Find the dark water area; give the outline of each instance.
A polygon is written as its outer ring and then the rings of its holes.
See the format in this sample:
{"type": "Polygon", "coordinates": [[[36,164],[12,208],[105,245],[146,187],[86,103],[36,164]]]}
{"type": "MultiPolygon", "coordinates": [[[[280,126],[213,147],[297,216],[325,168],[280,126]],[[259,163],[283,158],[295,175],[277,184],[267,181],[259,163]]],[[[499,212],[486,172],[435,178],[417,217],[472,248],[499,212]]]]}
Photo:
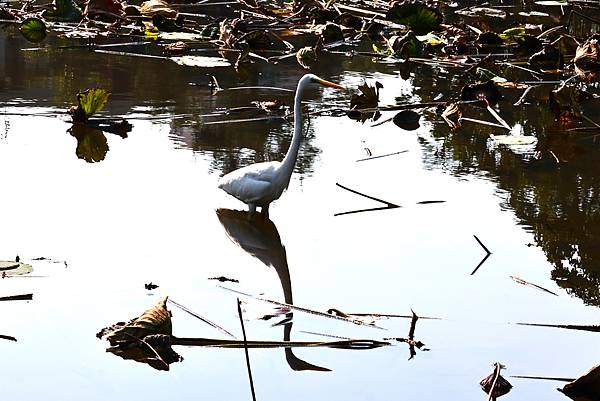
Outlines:
{"type": "MultiPolygon", "coordinates": [[[[0,279],[0,296],[33,293],[33,301],[0,302],[3,319],[0,334],[14,336],[18,342],[0,340],[2,397],[8,400],[134,400],[251,399],[243,350],[175,345],[174,349],[184,358],[165,373],[106,352],[108,343],[94,336],[103,327],[138,316],[166,295],[242,339],[236,306],[241,298],[248,339],[275,341],[331,341],[347,338],[378,340],[408,336],[411,318],[370,316],[377,328],[274,305],[256,297],[323,312],[333,308],[352,313],[432,317],[418,320],[413,334],[423,347],[392,341],[392,346],[366,350],[318,348],[250,349],[249,353],[258,400],[486,399],[478,384],[498,361],[507,366],[502,373],[515,387],[503,400],[565,400],[561,382],[509,378],[516,375],[576,378],[598,362],[597,332],[516,324],[597,326],[600,301],[600,146],[597,130],[569,131],[556,121],[547,103],[554,84],[535,85],[523,105],[514,106],[524,89],[499,89],[504,97],[495,108],[516,134],[538,139],[536,144],[508,147],[490,139],[507,131],[467,121],[452,131],[435,108],[419,109],[420,128],[408,132],[385,120],[397,112],[383,110],[380,118],[359,122],[346,117],[351,95],[362,82],[381,82],[380,106],[453,101],[472,78],[460,67],[327,53],[310,72],[353,89],[349,93],[312,85],[305,93],[305,134],[288,190],[271,206],[269,219],[248,219],[245,205],[216,188],[220,176],[251,163],[282,159],[291,143],[293,120],[248,109],[253,101],[277,100],[291,108],[296,82],[307,72],[291,57],[273,65],[257,60],[244,73],[229,67],[200,68],[180,65],[164,57],[160,40],[116,47],[100,47],[132,38],[95,38],[96,49],[125,53],[92,52],[86,39],[70,39],[51,34],[40,45],[27,42],[13,23],[0,26],[0,203],[0,260],[13,260],[16,255],[33,266],[33,273],[0,279]],[[98,86],[112,93],[100,117],[128,120],[133,129],[125,134],[75,130],[67,111],[79,91],[98,86]],[[344,214],[383,205],[343,189],[338,184],[393,204],[397,208],[344,214]],[[213,75],[224,90],[216,92],[210,87],[213,75]],[[150,281],[160,286],[152,291],[143,287],[150,281]],[[492,252],[488,257],[478,240],[492,252]]],[[[226,338],[225,334],[169,303],[176,337],[226,338]]],[[[582,113],[598,122],[599,99],[582,102],[582,113]]],[[[579,20],[572,23],[572,33],[595,32],[595,24],[579,20]]],[[[491,121],[485,108],[470,107],[465,116],[491,121]]],[[[542,10],[559,17],[560,7],[523,5],[523,11],[542,10]]],[[[200,48],[194,54],[221,57],[215,50],[200,48]]],[[[590,93],[598,94],[597,82],[582,84],[590,93]]],[[[358,50],[372,52],[369,43],[359,43],[358,50]]]]}

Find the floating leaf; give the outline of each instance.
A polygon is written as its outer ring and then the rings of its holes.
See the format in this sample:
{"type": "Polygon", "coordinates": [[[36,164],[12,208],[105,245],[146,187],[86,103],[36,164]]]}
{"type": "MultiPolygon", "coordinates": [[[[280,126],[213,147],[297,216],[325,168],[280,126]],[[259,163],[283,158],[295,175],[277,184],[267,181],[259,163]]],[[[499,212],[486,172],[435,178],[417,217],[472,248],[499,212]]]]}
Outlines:
{"type": "Polygon", "coordinates": [[[403,37],[393,36],[389,41],[389,45],[394,52],[393,56],[403,59],[413,57],[418,57],[424,55],[424,46],[422,42],[418,40],[414,32],[409,30],[403,37]]]}
{"type": "Polygon", "coordinates": [[[475,70],[477,75],[482,81],[488,81],[490,80],[497,83],[502,83],[507,82],[507,79],[499,76],[495,74],[491,71],[487,69],[479,67],[475,70]]]}
{"type": "Polygon", "coordinates": [[[483,32],[478,35],[477,42],[482,45],[501,45],[503,42],[503,38],[499,35],[494,32],[486,31],[488,32],[483,32]]]}
{"type": "Polygon", "coordinates": [[[46,25],[41,19],[37,18],[27,18],[21,23],[20,27],[20,31],[27,40],[31,42],[36,43],[41,42],[46,36],[46,25]]]}
{"type": "Polygon", "coordinates": [[[116,345],[136,342],[145,337],[151,335],[163,335],[172,336],[172,331],[171,312],[165,307],[168,297],[164,297],[156,306],[147,310],[138,317],[127,323],[118,323],[112,326],[102,329],[96,336],[100,338],[105,337],[109,341],[112,346],[116,345]]]}
{"type": "Polygon", "coordinates": [[[329,22],[319,28],[318,31],[323,43],[330,43],[334,42],[343,41],[344,39],[343,33],[339,25],[329,22]]]}
{"type": "Polygon", "coordinates": [[[208,68],[223,67],[228,67],[232,65],[227,59],[219,57],[199,56],[180,56],[178,57],[170,57],[173,61],[180,65],[196,67],[208,68]]]}
{"type": "Polygon", "coordinates": [[[519,38],[526,34],[526,29],[523,27],[514,27],[516,28],[511,28],[504,31],[503,32],[500,36],[503,39],[516,41],[518,37],[519,38]]]}
{"type": "Polygon", "coordinates": [[[424,42],[431,46],[437,46],[443,44],[447,44],[447,40],[431,32],[430,31],[427,35],[423,35],[417,36],[416,37],[419,41],[424,42]]]}
{"type": "Polygon", "coordinates": [[[169,18],[175,18],[178,12],[171,8],[168,3],[162,0],[150,0],[143,2],[140,6],[140,13],[145,16],[162,15],[169,18]]]}
{"type": "Polygon", "coordinates": [[[379,89],[384,87],[380,82],[376,81],[374,85],[371,86],[365,82],[357,88],[362,92],[359,94],[354,94],[351,96],[350,109],[360,109],[375,108],[378,106],[379,98],[379,89]]]}
{"type": "Polygon", "coordinates": [[[438,28],[440,23],[443,21],[443,16],[439,10],[431,7],[420,1],[405,1],[401,3],[397,3],[390,8],[386,14],[387,19],[395,23],[406,25],[418,35],[424,35],[438,28]]]}
{"type": "Polygon", "coordinates": [[[0,261],[0,276],[2,277],[22,275],[31,273],[33,271],[33,267],[29,264],[13,261],[0,261]]]}
{"type": "Polygon", "coordinates": [[[399,127],[405,130],[415,130],[419,128],[420,124],[419,125],[420,115],[412,110],[403,110],[395,115],[393,119],[394,124],[399,127]]]}

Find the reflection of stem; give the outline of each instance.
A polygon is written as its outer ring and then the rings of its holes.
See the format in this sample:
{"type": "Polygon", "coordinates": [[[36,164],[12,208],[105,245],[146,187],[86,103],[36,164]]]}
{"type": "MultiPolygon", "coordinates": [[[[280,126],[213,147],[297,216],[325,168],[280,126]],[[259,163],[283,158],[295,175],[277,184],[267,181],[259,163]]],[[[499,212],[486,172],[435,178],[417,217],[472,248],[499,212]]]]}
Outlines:
{"type": "Polygon", "coordinates": [[[253,401],[256,401],[256,398],[252,376],[250,364],[248,348],[248,344],[245,331],[245,328],[242,316],[241,303],[240,299],[238,297],[237,302],[237,306],[239,318],[241,324],[243,336],[245,354],[248,373],[250,385],[252,396],[253,401]]]}
{"type": "Polygon", "coordinates": [[[400,206],[384,200],[370,196],[360,192],[353,190],[338,183],[336,183],[336,185],[348,191],[375,201],[385,204],[389,207],[400,207],[400,206]]]}
{"type": "Polygon", "coordinates": [[[186,307],[176,302],[170,298],[167,301],[178,307],[182,310],[195,317],[214,328],[235,339],[236,337],[228,331],[216,324],[205,318],[190,310],[186,307]]]}
{"type": "Polygon", "coordinates": [[[493,396],[497,381],[500,374],[500,370],[501,368],[500,363],[496,362],[495,365],[495,373],[491,388],[488,394],[488,399],[487,401],[495,400],[497,398],[493,396]]]}
{"type": "Polygon", "coordinates": [[[234,340],[199,338],[191,338],[171,337],[171,345],[194,346],[229,348],[285,348],[308,347],[323,347],[360,350],[361,349],[372,349],[384,346],[390,345],[390,342],[382,341],[363,339],[358,339],[335,341],[314,341],[310,342],[306,341],[246,341],[234,340]]]}

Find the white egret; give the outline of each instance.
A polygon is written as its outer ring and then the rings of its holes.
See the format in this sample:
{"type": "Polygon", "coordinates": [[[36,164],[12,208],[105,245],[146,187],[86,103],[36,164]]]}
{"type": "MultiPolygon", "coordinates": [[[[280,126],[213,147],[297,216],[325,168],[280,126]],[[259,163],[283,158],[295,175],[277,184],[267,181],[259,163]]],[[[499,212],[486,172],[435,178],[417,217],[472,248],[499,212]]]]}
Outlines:
{"type": "Polygon", "coordinates": [[[311,83],[318,83],[322,85],[339,89],[346,89],[342,86],[322,79],[312,74],[305,74],[298,82],[294,103],[294,130],[291,144],[282,162],[277,161],[257,163],[238,169],[227,174],[219,180],[218,187],[248,205],[250,213],[254,213],[257,207],[261,207],[262,214],[268,215],[268,210],[270,203],[279,198],[283,192],[288,186],[293,169],[296,162],[302,134],[302,107],[301,102],[304,88],[311,83]]]}

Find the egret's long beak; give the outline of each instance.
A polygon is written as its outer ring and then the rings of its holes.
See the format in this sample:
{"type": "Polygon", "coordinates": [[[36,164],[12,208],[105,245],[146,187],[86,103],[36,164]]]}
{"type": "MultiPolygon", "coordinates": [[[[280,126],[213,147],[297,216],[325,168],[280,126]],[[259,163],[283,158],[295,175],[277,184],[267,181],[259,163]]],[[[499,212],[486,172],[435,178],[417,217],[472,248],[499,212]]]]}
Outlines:
{"type": "Polygon", "coordinates": [[[320,84],[324,86],[330,87],[342,90],[346,90],[347,88],[343,86],[326,80],[318,78],[317,81],[320,84]]]}

